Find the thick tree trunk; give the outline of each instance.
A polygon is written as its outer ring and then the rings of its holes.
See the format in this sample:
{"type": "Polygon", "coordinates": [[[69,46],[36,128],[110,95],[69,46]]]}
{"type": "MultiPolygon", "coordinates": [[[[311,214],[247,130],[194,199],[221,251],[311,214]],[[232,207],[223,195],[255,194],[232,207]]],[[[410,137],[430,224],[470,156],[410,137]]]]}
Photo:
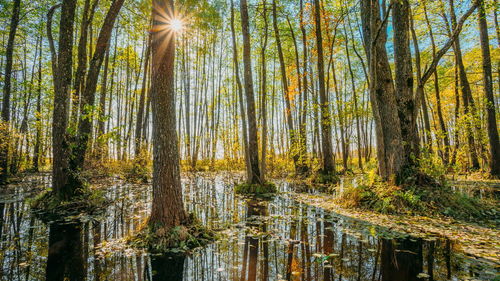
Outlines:
{"type": "Polygon", "coordinates": [[[258,148],[257,133],[257,127],[255,106],[253,86],[252,68],[251,59],[251,50],[250,41],[249,22],[248,9],[246,0],[241,0],[240,2],[242,31],[243,39],[243,52],[244,74],[244,84],[247,106],[248,134],[248,149],[251,171],[250,177],[248,180],[249,183],[257,184],[261,184],[263,180],[260,173],[258,148]]]}
{"type": "Polygon", "coordinates": [[[58,51],[57,58],[52,57],[52,61],[56,61],[55,73],[53,73],[54,78],[54,104],[53,117],[52,138],[53,160],[53,190],[60,199],[68,199],[75,195],[76,189],[69,184],[69,166],[68,162],[69,156],[69,148],[68,137],[66,132],[68,123],[69,103],[70,99],[72,72],[72,55],[73,41],[74,19],[76,7],[76,0],[63,0],[61,8],[61,12],[58,51]]]}
{"type": "Polygon", "coordinates": [[[153,196],[152,209],[149,224],[154,230],[161,229],[168,231],[173,227],[187,223],[187,217],[183,203],[180,176],[178,141],[176,126],[174,76],[175,54],[175,32],[165,27],[163,11],[167,12],[167,17],[174,17],[174,5],[173,0],[154,0],[152,12],[153,16],[153,29],[151,46],[152,54],[152,66],[151,93],[153,117],[153,196]]]}
{"type": "Polygon", "coordinates": [[[314,15],[316,31],[316,40],[318,56],[318,69],[319,89],[319,93],[321,113],[321,138],[323,161],[322,172],[326,174],[335,173],[335,165],[333,157],[332,139],[331,132],[331,117],[328,100],[325,87],[324,61],[323,50],[323,44],[321,26],[320,0],[314,0],[314,15]]]}
{"type": "Polygon", "coordinates": [[[234,71],[238,94],[238,100],[242,122],[242,130],[243,144],[244,154],[246,166],[247,177],[249,180],[252,176],[249,153],[248,142],[248,130],[246,114],[243,103],[243,91],[241,81],[239,74],[238,51],[236,40],[235,28],[234,23],[234,5],[232,0],[231,3],[231,27],[232,41],[233,57],[234,71]]]}
{"type": "Polygon", "coordinates": [[[491,58],[489,44],[488,30],[485,11],[484,0],[478,0],[479,6],[478,17],[480,36],[482,59],[483,77],[484,89],[483,89],[486,101],[487,125],[490,149],[490,174],[495,177],[500,177],[500,143],[496,119],[495,104],[493,88],[491,58]]]}
{"type": "MultiPolygon", "coordinates": [[[[418,159],[419,151],[419,140],[416,114],[414,114],[414,110],[417,110],[415,99],[413,93],[414,81],[412,69],[412,64],[410,47],[409,24],[409,0],[394,1],[392,15],[393,19],[394,37],[395,87],[396,99],[398,106],[398,114],[400,121],[404,160],[403,165],[416,165],[415,160],[418,159]]],[[[423,91],[417,94],[423,95],[423,91]]]]}
{"type": "Polygon", "coordinates": [[[14,46],[17,29],[19,22],[21,0],[14,0],[9,33],[6,50],[6,60],[4,78],[5,76],[3,91],[3,96],[1,116],[1,122],[4,124],[0,124],[0,140],[2,143],[0,146],[0,185],[6,183],[9,171],[8,172],[9,164],[8,162],[10,141],[10,124],[9,126],[10,118],[11,83],[12,69],[14,50],[14,46]]]}
{"type": "Polygon", "coordinates": [[[395,175],[399,173],[403,163],[403,153],[401,132],[398,115],[394,86],[390,67],[385,46],[387,37],[385,29],[385,19],[383,22],[380,17],[380,9],[378,1],[367,0],[363,0],[361,6],[361,15],[364,44],[368,59],[370,79],[370,99],[375,122],[377,145],[377,156],[379,173],[384,180],[394,180],[395,175]]]}

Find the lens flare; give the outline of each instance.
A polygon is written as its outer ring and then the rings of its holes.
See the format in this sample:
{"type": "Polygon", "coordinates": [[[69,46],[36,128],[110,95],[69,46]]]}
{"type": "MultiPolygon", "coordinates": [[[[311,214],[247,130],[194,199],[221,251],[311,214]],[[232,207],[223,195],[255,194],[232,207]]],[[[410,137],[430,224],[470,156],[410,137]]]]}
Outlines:
{"type": "Polygon", "coordinates": [[[175,18],[174,18],[170,20],[168,24],[169,30],[170,28],[173,32],[177,33],[181,32],[184,28],[184,23],[181,19],[175,18]]]}

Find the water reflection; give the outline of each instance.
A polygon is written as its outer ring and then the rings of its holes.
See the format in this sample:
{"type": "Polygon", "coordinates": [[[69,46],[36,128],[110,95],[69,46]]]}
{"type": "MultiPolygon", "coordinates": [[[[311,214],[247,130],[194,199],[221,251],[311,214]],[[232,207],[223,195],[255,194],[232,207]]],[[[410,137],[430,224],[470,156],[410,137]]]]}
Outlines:
{"type": "MultiPolygon", "coordinates": [[[[14,193],[0,199],[5,209],[1,214],[0,275],[2,280],[120,280],[128,281],[159,280],[243,280],[247,281],[288,280],[435,280],[492,279],[497,270],[480,261],[465,257],[453,247],[453,242],[445,239],[424,239],[404,236],[386,229],[366,224],[293,201],[284,192],[270,201],[251,200],[233,196],[233,183],[239,179],[221,176],[209,177],[198,176],[183,179],[187,209],[201,219],[203,223],[217,229],[225,230],[221,239],[187,257],[152,256],[132,251],[123,247],[123,238],[133,234],[148,216],[150,207],[150,187],[145,185],[135,185],[118,182],[106,189],[106,196],[113,202],[108,208],[105,216],[96,222],[45,225],[33,217],[24,199],[34,194],[26,191],[33,189],[24,182],[12,188],[14,193]]],[[[288,186],[282,182],[279,190],[288,190],[288,186]]]]}
{"type": "Polygon", "coordinates": [[[49,239],[48,256],[46,270],[46,280],[52,280],[56,281],[63,280],[75,280],[73,281],[85,280],[85,274],[83,253],[82,244],[82,224],[78,222],[73,222],[69,223],[54,223],[49,226],[49,239]]]}
{"type": "Polygon", "coordinates": [[[267,226],[265,220],[268,213],[267,201],[261,202],[254,200],[250,200],[247,202],[246,223],[247,228],[245,235],[245,241],[243,255],[242,267],[240,280],[245,281],[243,280],[253,281],[257,280],[257,272],[260,244],[262,244],[262,250],[263,258],[260,273],[262,276],[261,280],[268,280],[268,259],[269,255],[268,248],[268,242],[264,241],[267,235],[267,226]]]}
{"type": "Polygon", "coordinates": [[[166,280],[175,281],[179,281],[183,280],[184,263],[186,258],[185,256],[175,255],[155,255],[151,257],[152,276],[151,280],[156,281],[162,281],[166,280]]]}
{"type": "Polygon", "coordinates": [[[415,281],[420,279],[419,274],[423,272],[422,239],[402,238],[404,239],[382,239],[381,268],[382,281],[395,281],[402,280],[415,281]]]}

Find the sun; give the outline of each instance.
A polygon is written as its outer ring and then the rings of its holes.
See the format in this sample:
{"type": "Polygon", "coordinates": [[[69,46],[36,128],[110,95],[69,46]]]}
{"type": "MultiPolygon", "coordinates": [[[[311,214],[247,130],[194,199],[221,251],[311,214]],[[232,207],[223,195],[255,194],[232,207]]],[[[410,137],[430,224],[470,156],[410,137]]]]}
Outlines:
{"type": "Polygon", "coordinates": [[[177,18],[172,18],[174,19],[169,20],[168,25],[169,29],[176,33],[177,33],[181,32],[184,28],[184,23],[181,19],[177,18]]]}

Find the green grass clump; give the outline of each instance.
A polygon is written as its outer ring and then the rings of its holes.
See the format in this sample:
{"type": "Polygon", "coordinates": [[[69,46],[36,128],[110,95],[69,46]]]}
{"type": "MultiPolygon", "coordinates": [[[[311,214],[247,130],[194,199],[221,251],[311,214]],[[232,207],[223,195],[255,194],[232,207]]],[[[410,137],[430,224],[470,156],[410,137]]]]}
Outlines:
{"type": "Polygon", "coordinates": [[[483,220],[499,220],[499,215],[498,206],[487,200],[471,197],[463,193],[453,191],[451,187],[444,182],[416,180],[415,182],[427,182],[427,184],[400,186],[392,185],[379,179],[374,178],[367,175],[360,185],[347,187],[339,196],[335,201],[344,207],[366,209],[381,213],[392,214],[411,214],[428,216],[437,215],[442,215],[466,221],[483,220]]]}
{"type": "Polygon", "coordinates": [[[49,190],[44,191],[28,201],[34,214],[40,219],[45,222],[54,221],[64,221],[101,215],[104,211],[109,202],[105,197],[102,190],[86,188],[81,188],[75,196],[68,200],[61,200],[53,191],[49,190]]]}
{"type": "Polygon", "coordinates": [[[270,182],[266,182],[262,184],[260,184],[242,183],[237,185],[235,185],[235,191],[237,194],[252,195],[260,195],[276,193],[277,189],[274,183],[270,182]]]}
{"type": "Polygon", "coordinates": [[[181,255],[190,253],[195,249],[206,245],[216,239],[215,233],[211,230],[203,226],[199,221],[195,219],[193,215],[190,216],[187,223],[173,227],[167,230],[160,225],[153,225],[146,224],[138,234],[130,238],[128,242],[133,246],[137,248],[147,249],[149,252],[157,254],[172,254],[181,255]]]}

